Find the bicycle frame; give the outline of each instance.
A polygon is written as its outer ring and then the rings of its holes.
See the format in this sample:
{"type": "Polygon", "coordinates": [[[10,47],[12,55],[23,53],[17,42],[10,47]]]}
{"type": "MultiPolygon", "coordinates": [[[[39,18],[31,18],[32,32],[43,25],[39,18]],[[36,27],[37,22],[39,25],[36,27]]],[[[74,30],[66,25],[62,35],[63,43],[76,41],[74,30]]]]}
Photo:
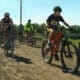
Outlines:
{"type": "Polygon", "coordinates": [[[55,37],[56,38],[51,39],[53,40],[52,53],[53,54],[57,54],[60,44],[60,41],[63,35],[63,32],[59,32],[55,37]]]}

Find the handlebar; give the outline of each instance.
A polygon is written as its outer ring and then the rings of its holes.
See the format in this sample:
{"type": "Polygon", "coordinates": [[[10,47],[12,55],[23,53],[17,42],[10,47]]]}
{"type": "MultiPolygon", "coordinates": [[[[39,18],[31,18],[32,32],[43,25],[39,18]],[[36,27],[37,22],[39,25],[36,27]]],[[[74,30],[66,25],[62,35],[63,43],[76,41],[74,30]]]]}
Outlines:
{"type": "Polygon", "coordinates": [[[70,33],[69,34],[65,34],[64,32],[63,37],[67,38],[76,39],[80,39],[80,34],[77,34],[75,29],[72,28],[72,27],[65,29],[67,28],[63,27],[62,26],[61,31],[65,32],[63,31],[66,30],[70,31],[70,33]]]}
{"type": "Polygon", "coordinates": [[[69,32],[73,33],[77,31],[73,28],[72,27],[66,28],[64,26],[60,28],[61,31],[66,30],[71,31],[69,32]]]}

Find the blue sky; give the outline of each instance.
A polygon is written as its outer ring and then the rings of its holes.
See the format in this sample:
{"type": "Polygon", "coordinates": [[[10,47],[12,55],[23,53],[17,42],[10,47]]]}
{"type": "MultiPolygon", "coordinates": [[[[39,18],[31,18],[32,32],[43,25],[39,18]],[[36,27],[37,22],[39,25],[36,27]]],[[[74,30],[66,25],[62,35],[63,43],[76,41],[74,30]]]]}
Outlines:
{"type": "MultiPolygon", "coordinates": [[[[23,24],[26,23],[29,18],[31,18],[33,23],[36,22],[41,23],[45,22],[47,17],[53,12],[52,10],[54,6],[58,5],[62,7],[63,10],[62,15],[67,22],[71,25],[80,25],[80,0],[23,0],[23,24]]],[[[3,17],[3,14],[6,12],[10,12],[11,16],[14,21],[14,23],[20,24],[19,23],[19,17],[20,13],[18,12],[20,12],[19,8],[19,4],[20,0],[0,0],[0,19],[4,18],[3,17]]]]}

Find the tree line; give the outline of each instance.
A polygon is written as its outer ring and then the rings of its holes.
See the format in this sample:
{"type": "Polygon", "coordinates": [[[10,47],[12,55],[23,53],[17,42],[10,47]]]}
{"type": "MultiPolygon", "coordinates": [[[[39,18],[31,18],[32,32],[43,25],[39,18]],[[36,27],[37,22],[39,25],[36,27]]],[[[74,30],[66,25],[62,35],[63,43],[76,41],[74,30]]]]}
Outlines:
{"type": "MultiPolygon", "coordinates": [[[[33,23],[32,26],[34,31],[36,31],[36,33],[42,33],[43,34],[46,29],[46,24],[44,23],[40,24],[36,23],[33,23]]],[[[80,34],[80,25],[72,25],[71,27],[76,31],[72,32],[75,34],[75,33],[80,34]]],[[[15,24],[15,27],[18,32],[19,27],[20,26],[15,24]]],[[[63,31],[66,33],[70,33],[69,32],[67,29],[65,32],[65,27],[63,31]]],[[[27,23],[23,25],[23,33],[24,31],[24,27],[26,27],[27,23]]],[[[64,27],[60,25],[58,28],[58,30],[64,27]]]]}

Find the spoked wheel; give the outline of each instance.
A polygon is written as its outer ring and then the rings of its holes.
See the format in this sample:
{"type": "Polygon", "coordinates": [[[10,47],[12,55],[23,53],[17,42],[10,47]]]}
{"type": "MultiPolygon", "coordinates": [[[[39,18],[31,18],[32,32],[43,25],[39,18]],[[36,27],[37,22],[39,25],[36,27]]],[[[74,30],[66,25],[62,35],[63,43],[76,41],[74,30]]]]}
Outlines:
{"type": "Polygon", "coordinates": [[[48,41],[45,40],[43,43],[42,48],[42,55],[44,62],[50,64],[53,58],[52,51],[52,50],[47,48],[48,41]]]}
{"type": "Polygon", "coordinates": [[[77,47],[72,43],[70,41],[69,43],[62,47],[61,55],[61,59],[63,67],[64,68],[68,70],[66,71],[72,72],[77,71],[79,68],[79,56],[77,47]]]}

